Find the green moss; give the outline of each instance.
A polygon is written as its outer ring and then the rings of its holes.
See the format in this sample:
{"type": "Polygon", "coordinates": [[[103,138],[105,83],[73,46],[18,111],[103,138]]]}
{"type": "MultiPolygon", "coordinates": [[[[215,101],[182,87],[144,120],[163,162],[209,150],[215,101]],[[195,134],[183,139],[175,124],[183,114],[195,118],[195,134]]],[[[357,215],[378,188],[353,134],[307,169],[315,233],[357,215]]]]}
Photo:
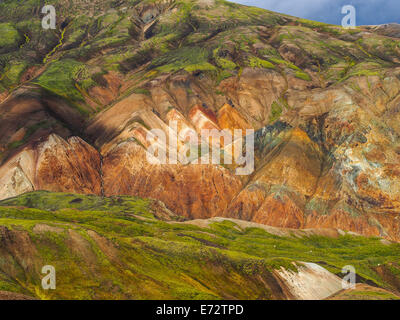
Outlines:
{"type": "Polygon", "coordinates": [[[315,29],[321,32],[331,34],[329,35],[339,36],[344,33],[348,32],[349,33],[357,33],[360,31],[356,30],[344,30],[344,29],[337,26],[332,25],[323,23],[321,22],[313,21],[305,19],[298,19],[298,22],[302,24],[304,26],[308,28],[315,29]]]}
{"type": "Polygon", "coordinates": [[[347,294],[350,299],[353,298],[354,300],[354,298],[362,300],[366,299],[369,300],[399,300],[400,298],[397,296],[388,292],[372,291],[364,291],[355,290],[351,291],[347,294]]]}
{"type": "Polygon", "coordinates": [[[167,53],[156,59],[152,63],[151,68],[156,68],[158,71],[167,73],[171,72],[175,72],[179,70],[184,69],[189,72],[198,71],[216,71],[216,67],[211,64],[208,61],[209,54],[208,51],[202,48],[190,47],[185,47],[167,53]]]}
{"type": "MultiPolygon", "coordinates": [[[[217,85],[222,81],[235,75],[233,72],[226,70],[221,70],[223,71],[218,70],[217,78],[216,79],[216,83],[217,85]]],[[[217,89],[216,93],[219,94],[221,94],[217,92],[219,91],[217,89]]]]}
{"type": "Polygon", "coordinates": [[[61,32],[61,36],[60,36],[58,44],[47,54],[43,60],[43,63],[46,63],[51,56],[56,52],[58,48],[62,46],[64,38],[65,30],[64,28],[61,32]]]}
{"type": "Polygon", "coordinates": [[[279,119],[282,113],[282,107],[279,103],[275,102],[273,102],[271,106],[271,109],[269,119],[269,123],[274,122],[279,119]]]}
{"type": "Polygon", "coordinates": [[[192,64],[185,67],[184,70],[188,71],[186,72],[204,71],[216,71],[217,69],[211,64],[207,62],[199,64],[192,64]]]}
{"type": "Polygon", "coordinates": [[[6,66],[4,72],[2,76],[0,76],[0,82],[4,84],[5,87],[12,87],[18,84],[19,84],[21,76],[28,66],[28,63],[24,61],[10,61],[6,66]]]}
{"type": "Polygon", "coordinates": [[[2,49],[12,47],[17,47],[19,42],[21,41],[21,38],[18,32],[14,26],[10,23],[0,23],[0,36],[1,34],[0,41],[0,49],[2,49]]]}
{"type": "Polygon", "coordinates": [[[236,69],[237,65],[232,61],[230,60],[219,56],[219,52],[218,54],[220,48],[217,48],[213,50],[213,56],[217,65],[224,70],[232,70],[236,69]]]}
{"type": "Polygon", "coordinates": [[[347,65],[343,71],[341,72],[339,82],[342,82],[352,77],[362,77],[377,76],[382,77],[382,68],[380,64],[373,62],[363,62],[358,64],[352,63],[347,65]]]}
{"type": "Polygon", "coordinates": [[[248,65],[253,68],[260,68],[273,69],[276,67],[270,62],[253,56],[248,59],[248,65]]]}
{"type": "MultiPolygon", "coordinates": [[[[271,294],[263,283],[273,270],[283,268],[296,272],[299,265],[296,261],[314,262],[322,265],[332,272],[339,273],[344,265],[353,265],[360,276],[384,287],[388,285],[375,271],[377,264],[399,263],[400,244],[383,245],[379,238],[368,238],[349,236],[330,238],[315,236],[301,238],[276,236],[258,228],[242,228],[230,220],[212,223],[207,229],[188,224],[166,222],[155,219],[150,200],[124,196],[105,198],[96,196],[43,192],[29,193],[0,202],[0,224],[14,230],[26,230],[29,234],[41,260],[56,266],[57,275],[60,280],[55,291],[50,293],[41,291],[29,273],[24,283],[24,289],[7,278],[0,278],[0,286],[16,292],[24,291],[34,296],[51,299],[74,298],[124,298],[215,299],[227,296],[251,299],[269,299],[271,294]],[[72,229],[79,235],[81,248],[77,250],[71,242],[70,233],[72,229]],[[55,227],[58,231],[34,231],[37,224],[55,227]],[[105,239],[101,247],[88,231],[96,233],[105,239]],[[112,251],[104,251],[105,242],[112,246],[112,251]]],[[[18,264],[11,258],[3,263],[18,269],[18,264]]]]}
{"type": "Polygon", "coordinates": [[[274,58],[282,60],[280,55],[277,50],[274,47],[270,46],[269,46],[266,48],[259,49],[257,50],[258,54],[259,54],[265,57],[266,57],[272,61],[270,58],[274,58]]]}
{"type": "Polygon", "coordinates": [[[306,19],[298,19],[297,21],[305,26],[309,28],[318,28],[326,26],[328,26],[328,24],[316,21],[314,21],[306,19]]]}
{"type": "Polygon", "coordinates": [[[309,74],[305,72],[301,71],[296,71],[295,76],[296,77],[303,80],[307,81],[311,81],[312,80],[309,74]]]}
{"type": "Polygon", "coordinates": [[[51,92],[67,99],[74,102],[83,101],[84,99],[82,95],[76,87],[76,80],[73,78],[76,77],[76,71],[85,65],[75,60],[71,59],[65,59],[61,60],[52,62],[43,74],[36,80],[33,82],[39,85],[51,92]]]}
{"type": "Polygon", "coordinates": [[[276,63],[276,64],[285,66],[293,70],[300,71],[302,70],[292,63],[285,60],[273,57],[270,57],[272,58],[268,58],[273,62],[276,63]]]}
{"type": "Polygon", "coordinates": [[[0,202],[0,205],[13,206],[23,206],[45,210],[59,210],[65,208],[71,208],[81,210],[89,210],[106,211],[110,210],[114,212],[122,211],[138,213],[141,212],[145,214],[149,213],[148,204],[149,206],[149,200],[142,199],[135,197],[128,197],[124,196],[107,198],[103,198],[96,196],[81,195],[61,193],[53,193],[45,191],[40,191],[38,192],[28,193],[15,198],[11,198],[0,202]]]}
{"type": "Polygon", "coordinates": [[[147,89],[143,88],[136,88],[133,92],[137,94],[142,94],[147,96],[151,96],[151,92],[147,89]]]}
{"type": "Polygon", "coordinates": [[[223,58],[218,58],[217,61],[218,66],[219,66],[223,69],[233,70],[238,66],[235,63],[230,60],[223,58]]]}

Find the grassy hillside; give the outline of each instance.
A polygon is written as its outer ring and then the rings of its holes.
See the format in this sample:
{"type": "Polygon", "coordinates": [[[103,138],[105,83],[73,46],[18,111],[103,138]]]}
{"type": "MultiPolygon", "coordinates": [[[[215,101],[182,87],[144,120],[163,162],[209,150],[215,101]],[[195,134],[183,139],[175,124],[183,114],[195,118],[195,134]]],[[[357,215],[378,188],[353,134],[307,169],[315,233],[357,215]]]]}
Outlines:
{"type": "Polygon", "coordinates": [[[396,291],[396,284],[377,271],[378,266],[387,268],[385,275],[399,273],[400,244],[383,244],[380,239],[351,236],[343,236],[338,238],[314,237],[299,238],[274,236],[259,228],[241,228],[231,221],[215,222],[204,228],[171,220],[178,218],[170,215],[167,222],[156,218],[163,209],[158,202],[131,197],[106,198],[58,193],[34,192],[0,202],[0,238],[3,244],[0,250],[0,290],[17,292],[45,299],[114,299],[126,298],[143,299],[217,299],[221,298],[258,299],[279,298],[279,293],[272,289],[272,270],[282,267],[296,271],[292,261],[315,262],[338,274],[344,265],[354,265],[361,281],[396,291]],[[47,264],[53,265],[57,272],[57,289],[46,291],[40,287],[41,267],[47,264]]]}
{"type": "MultiPolygon", "coordinates": [[[[52,132],[64,138],[78,135],[101,152],[99,194],[132,193],[161,199],[178,213],[195,218],[222,215],[274,225],[295,227],[326,226],[399,239],[400,177],[400,110],[400,40],[377,27],[361,27],[350,30],[220,0],[92,0],[53,0],[57,13],[56,30],[44,30],[41,25],[43,0],[5,0],[0,2],[0,157],[8,166],[1,177],[2,199],[33,189],[43,189],[43,183],[24,189],[32,181],[62,181],[51,185],[52,190],[80,190],[60,179],[71,166],[72,150],[47,162],[23,156],[37,172],[28,172],[26,162],[11,161],[10,157],[27,147],[36,155],[38,143],[52,132]],[[198,130],[202,125],[192,113],[201,107],[203,116],[216,126],[230,129],[239,124],[256,129],[256,174],[238,181],[230,170],[206,175],[193,165],[177,172],[146,167],[137,152],[142,131],[132,129],[164,127],[173,109],[198,130]],[[192,178],[204,182],[198,187],[192,178]],[[233,186],[222,193],[221,186],[233,186]]],[[[186,222],[158,201],[124,196],[106,198],[62,193],[34,192],[0,202],[0,289],[45,299],[275,299],[285,297],[277,285],[274,271],[282,267],[296,271],[300,261],[317,263],[339,276],[344,265],[354,265],[359,281],[400,293],[400,244],[347,234],[336,238],[319,236],[275,236],[260,228],[244,228],[230,220],[210,220],[207,227],[186,222]],[[41,267],[48,263],[57,269],[57,290],[41,290],[41,267]]],[[[374,293],[349,292],[345,295],[369,297],[374,293]]],[[[87,170],[78,163],[76,177],[87,170]]],[[[93,180],[87,179],[86,186],[93,186],[93,180]]]]}

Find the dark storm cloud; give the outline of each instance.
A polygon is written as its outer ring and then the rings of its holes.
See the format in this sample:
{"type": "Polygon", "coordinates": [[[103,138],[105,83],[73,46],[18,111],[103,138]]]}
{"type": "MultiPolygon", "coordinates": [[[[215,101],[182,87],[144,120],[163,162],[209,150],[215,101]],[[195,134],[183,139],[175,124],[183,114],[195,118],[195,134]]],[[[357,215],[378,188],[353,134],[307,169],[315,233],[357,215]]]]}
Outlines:
{"type": "Polygon", "coordinates": [[[357,16],[357,25],[371,25],[395,22],[400,23],[400,0],[235,0],[232,2],[255,6],[300,17],[328,23],[335,24],[340,24],[344,15],[341,14],[341,8],[345,5],[352,5],[356,8],[357,16]]]}

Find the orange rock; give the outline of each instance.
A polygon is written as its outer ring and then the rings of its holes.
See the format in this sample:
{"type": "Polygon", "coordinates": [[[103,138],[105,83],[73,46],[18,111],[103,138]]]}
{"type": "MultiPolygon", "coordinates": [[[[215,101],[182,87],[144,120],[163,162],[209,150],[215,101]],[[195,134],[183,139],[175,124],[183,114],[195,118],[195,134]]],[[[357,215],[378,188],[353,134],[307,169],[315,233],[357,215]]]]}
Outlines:
{"type": "Polygon", "coordinates": [[[242,182],[223,167],[210,165],[190,165],[150,164],[146,158],[145,150],[133,141],[126,141],[113,149],[103,160],[104,190],[107,196],[122,194],[155,198],[164,202],[169,209],[184,217],[193,218],[206,218],[219,215],[226,209],[234,196],[242,188],[242,182]]]}
{"type": "Polygon", "coordinates": [[[38,190],[47,190],[64,192],[101,194],[100,161],[100,157],[97,151],[78,137],[71,137],[66,141],[55,135],[51,135],[47,140],[39,146],[37,150],[39,154],[37,159],[35,185],[38,190]]]}
{"type": "Polygon", "coordinates": [[[27,146],[5,163],[0,169],[0,198],[2,199],[14,196],[26,192],[36,190],[45,190],[63,192],[85,193],[92,194],[101,194],[100,157],[97,151],[81,139],[77,137],[72,137],[67,141],[57,135],[53,134],[42,140],[31,144],[27,146]]]}
{"type": "Polygon", "coordinates": [[[220,130],[219,126],[217,124],[218,121],[215,115],[210,111],[198,105],[195,105],[190,111],[188,117],[189,119],[193,124],[196,128],[199,134],[203,129],[216,130],[220,130]]]}
{"type": "Polygon", "coordinates": [[[221,129],[226,129],[230,130],[232,135],[234,134],[234,129],[238,129],[242,130],[242,134],[245,135],[246,133],[246,129],[252,129],[252,127],[242,115],[238,111],[228,104],[224,104],[218,112],[218,124],[221,129]]]}

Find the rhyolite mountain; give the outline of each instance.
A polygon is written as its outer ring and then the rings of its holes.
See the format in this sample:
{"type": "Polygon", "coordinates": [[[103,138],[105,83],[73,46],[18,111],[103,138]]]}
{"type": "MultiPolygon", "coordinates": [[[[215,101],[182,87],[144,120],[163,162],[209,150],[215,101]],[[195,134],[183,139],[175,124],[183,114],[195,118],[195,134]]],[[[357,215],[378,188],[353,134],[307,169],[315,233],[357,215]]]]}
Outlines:
{"type": "Polygon", "coordinates": [[[400,293],[400,221],[400,26],[396,24],[346,29],[219,0],[174,1],[104,0],[53,0],[57,15],[56,29],[42,29],[42,9],[47,0],[5,0],[0,3],[0,200],[0,299],[399,299],[400,293]],[[235,175],[236,165],[154,164],[146,159],[146,135],[152,129],[160,129],[171,136],[170,121],[176,121],[179,129],[243,129],[255,129],[255,170],[250,176],[235,175]],[[57,290],[43,290],[41,286],[41,267],[48,263],[57,269],[57,290]],[[355,289],[341,290],[342,267],[347,265],[356,267],[358,284],[355,289]]]}
{"type": "Polygon", "coordinates": [[[189,219],[224,217],[251,221],[271,226],[289,228],[334,228],[369,236],[379,236],[391,240],[400,240],[400,26],[394,25],[345,29],[219,0],[145,1],[124,0],[108,1],[53,1],[57,14],[57,29],[43,29],[41,8],[46,2],[37,0],[17,1],[4,0],[0,5],[0,198],[4,199],[35,190],[43,190],[106,196],[129,195],[161,200],[172,212],[189,219]],[[161,165],[149,163],[146,158],[146,132],[157,127],[168,133],[168,122],[175,119],[181,127],[192,128],[198,132],[204,128],[229,129],[255,129],[255,170],[250,176],[237,176],[230,165],[161,165]]]}

